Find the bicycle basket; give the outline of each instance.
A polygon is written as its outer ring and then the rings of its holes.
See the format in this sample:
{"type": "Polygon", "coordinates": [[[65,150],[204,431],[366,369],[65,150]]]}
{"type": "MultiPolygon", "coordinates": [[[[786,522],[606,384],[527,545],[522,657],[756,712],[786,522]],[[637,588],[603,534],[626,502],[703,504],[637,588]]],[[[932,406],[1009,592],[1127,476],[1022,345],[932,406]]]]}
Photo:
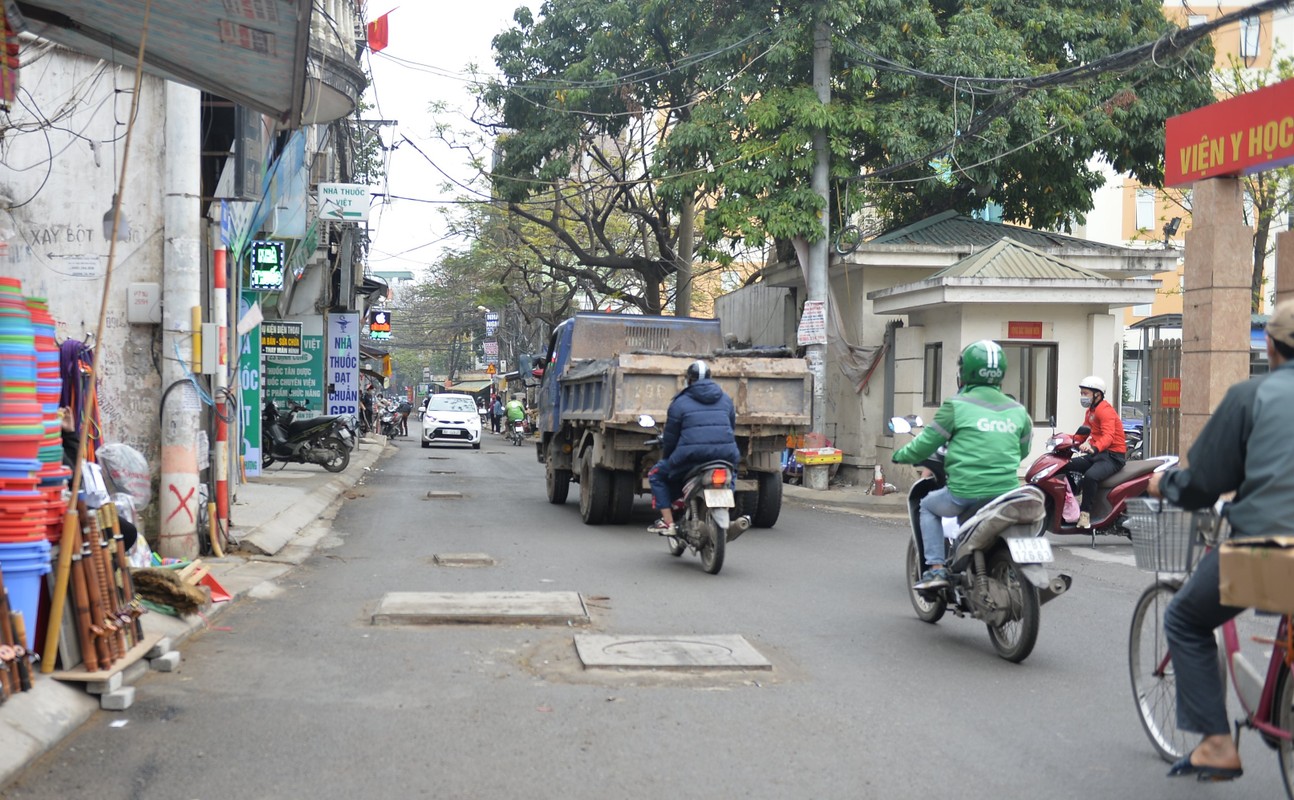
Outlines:
{"type": "Polygon", "coordinates": [[[1204,553],[1205,534],[1213,541],[1220,526],[1217,515],[1211,510],[1190,512],[1173,506],[1164,501],[1142,497],[1129,499],[1127,503],[1127,526],[1130,530],[1136,567],[1146,571],[1172,573],[1188,573],[1204,553]]]}

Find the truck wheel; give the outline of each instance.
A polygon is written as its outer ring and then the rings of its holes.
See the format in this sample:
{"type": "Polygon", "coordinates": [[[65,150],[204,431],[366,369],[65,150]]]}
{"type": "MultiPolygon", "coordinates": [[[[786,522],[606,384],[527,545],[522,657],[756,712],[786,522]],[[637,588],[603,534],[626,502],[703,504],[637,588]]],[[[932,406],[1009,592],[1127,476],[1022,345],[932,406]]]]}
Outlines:
{"type": "Polygon", "coordinates": [[[757,505],[758,491],[741,491],[734,493],[734,499],[735,505],[733,511],[734,517],[747,516],[754,517],[757,505]]]}
{"type": "Polygon", "coordinates": [[[546,486],[548,501],[552,504],[564,504],[567,500],[572,474],[570,470],[554,468],[551,457],[546,463],[546,486]]]}
{"type": "Polygon", "coordinates": [[[627,523],[631,517],[635,493],[635,485],[636,473],[629,471],[620,470],[612,472],[612,488],[607,521],[618,525],[627,523]]]}
{"type": "Polygon", "coordinates": [[[775,525],[779,517],[782,504],[782,482],[780,473],[757,473],[759,488],[758,495],[755,505],[755,511],[752,517],[752,526],[760,528],[770,528],[775,525]]]}
{"type": "Polygon", "coordinates": [[[612,473],[608,469],[593,466],[590,459],[586,459],[582,462],[580,477],[580,511],[583,522],[588,525],[602,524],[606,520],[612,488],[612,473]]]}

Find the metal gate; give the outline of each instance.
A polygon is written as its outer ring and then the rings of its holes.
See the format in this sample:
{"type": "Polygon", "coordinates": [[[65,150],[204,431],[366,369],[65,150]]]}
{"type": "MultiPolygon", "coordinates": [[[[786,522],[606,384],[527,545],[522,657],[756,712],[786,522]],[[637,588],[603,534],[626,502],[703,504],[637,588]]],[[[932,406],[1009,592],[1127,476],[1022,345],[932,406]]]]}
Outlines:
{"type": "Polygon", "coordinates": [[[1143,434],[1144,448],[1144,457],[1163,455],[1177,455],[1179,450],[1182,345],[1180,340],[1162,340],[1150,345],[1143,368],[1148,379],[1148,391],[1143,394],[1147,405],[1147,417],[1143,434]]]}

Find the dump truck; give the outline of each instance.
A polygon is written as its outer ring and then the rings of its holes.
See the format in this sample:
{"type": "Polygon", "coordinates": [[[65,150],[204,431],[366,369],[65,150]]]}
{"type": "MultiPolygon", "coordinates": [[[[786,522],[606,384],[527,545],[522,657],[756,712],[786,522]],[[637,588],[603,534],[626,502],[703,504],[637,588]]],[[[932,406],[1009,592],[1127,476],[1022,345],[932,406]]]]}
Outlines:
{"type": "Polygon", "coordinates": [[[640,416],[650,415],[663,427],[671,399],[685,387],[684,374],[689,363],[701,357],[711,365],[712,377],[735,402],[736,440],[742,455],[735,487],[738,514],[749,514],[754,527],[773,527],[780,513],[782,498],[781,456],[789,436],[803,431],[810,423],[810,376],[804,361],[785,350],[726,350],[718,320],[581,312],[557,326],[550,340],[538,395],[538,460],[545,465],[547,497],[552,504],[565,504],[572,483],[578,486],[580,516],[586,524],[622,524],[629,520],[635,496],[649,492],[646,475],[661,455],[653,441],[660,431],[641,427],[640,416]]]}

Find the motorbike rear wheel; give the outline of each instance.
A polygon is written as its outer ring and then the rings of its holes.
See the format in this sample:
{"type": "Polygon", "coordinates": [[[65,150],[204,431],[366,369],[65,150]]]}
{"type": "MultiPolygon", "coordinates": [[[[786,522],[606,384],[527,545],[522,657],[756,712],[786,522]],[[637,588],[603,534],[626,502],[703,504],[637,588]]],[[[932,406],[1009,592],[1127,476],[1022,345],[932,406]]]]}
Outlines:
{"type": "Polygon", "coordinates": [[[920,580],[922,571],[915,541],[909,538],[906,562],[910,601],[919,619],[932,624],[937,622],[944,616],[948,603],[941,592],[934,600],[910,588],[920,580]]]}
{"type": "Polygon", "coordinates": [[[1000,625],[988,625],[988,631],[995,650],[1000,657],[1013,663],[1020,663],[1031,653],[1036,643],[1040,625],[1040,604],[1037,587],[1019,573],[1009,556],[1009,551],[1002,547],[988,558],[988,580],[998,582],[1004,586],[1009,600],[1009,618],[1000,625]]]}
{"type": "Polygon", "coordinates": [[[342,472],[349,465],[350,449],[337,437],[330,437],[324,444],[325,448],[330,449],[333,454],[331,458],[321,463],[324,469],[333,473],[342,472]]]}
{"type": "Polygon", "coordinates": [[[708,574],[717,574],[722,568],[725,552],[726,538],[726,530],[721,530],[708,509],[700,508],[704,512],[704,516],[699,523],[701,527],[700,555],[703,569],[708,574]]]}

